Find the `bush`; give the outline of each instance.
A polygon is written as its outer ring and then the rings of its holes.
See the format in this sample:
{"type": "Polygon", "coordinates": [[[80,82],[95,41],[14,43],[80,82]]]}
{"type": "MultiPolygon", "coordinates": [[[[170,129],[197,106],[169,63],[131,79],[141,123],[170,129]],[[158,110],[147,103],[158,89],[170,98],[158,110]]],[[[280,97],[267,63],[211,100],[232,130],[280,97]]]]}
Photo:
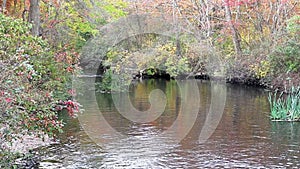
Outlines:
{"type": "Polygon", "coordinates": [[[300,45],[298,42],[291,40],[290,40],[276,50],[271,56],[271,62],[273,66],[272,68],[275,74],[276,73],[284,71],[286,72],[284,73],[291,72],[300,72],[300,61],[299,63],[300,57],[300,45]]]}
{"type": "MultiPolygon", "coordinates": [[[[10,151],[4,145],[26,134],[38,134],[42,137],[45,133],[51,137],[55,137],[56,133],[62,131],[63,122],[57,118],[57,111],[63,108],[68,108],[70,114],[74,116],[74,109],[78,110],[77,104],[71,101],[65,102],[64,100],[71,96],[72,92],[68,92],[68,83],[70,76],[75,70],[77,61],[75,53],[67,53],[62,49],[55,53],[45,40],[31,35],[30,30],[31,26],[27,23],[19,19],[14,19],[0,14],[0,67],[0,157],[4,156],[4,152],[10,151]]],[[[5,159],[1,158],[0,162],[0,166],[9,165],[5,159]]]]}
{"type": "Polygon", "coordinates": [[[275,74],[280,73],[291,73],[295,72],[296,73],[300,72],[300,46],[299,42],[300,34],[299,35],[300,27],[300,15],[296,15],[287,20],[287,28],[286,26],[287,33],[283,40],[284,43],[278,46],[276,50],[270,55],[271,64],[273,65],[272,69],[275,74]]]}

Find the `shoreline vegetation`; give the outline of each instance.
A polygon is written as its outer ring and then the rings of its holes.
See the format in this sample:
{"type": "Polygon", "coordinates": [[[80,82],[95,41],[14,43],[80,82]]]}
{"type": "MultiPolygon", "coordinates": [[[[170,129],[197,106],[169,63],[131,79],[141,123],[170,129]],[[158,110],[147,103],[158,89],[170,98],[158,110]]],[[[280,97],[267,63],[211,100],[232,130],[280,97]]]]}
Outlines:
{"type": "Polygon", "coordinates": [[[279,93],[278,91],[273,94],[269,94],[268,101],[269,99],[270,108],[271,112],[270,119],[273,121],[284,121],[293,122],[300,121],[300,86],[296,87],[292,87],[289,93],[285,94],[282,92],[279,93]],[[276,94],[280,93],[279,94],[279,95],[276,94]]]}
{"type": "MultiPolygon", "coordinates": [[[[67,113],[71,117],[75,117],[77,113],[81,111],[80,106],[74,98],[77,92],[72,89],[72,76],[82,74],[90,65],[101,64],[96,75],[103,75],[99,86],[102,91],[109,91],[113,89],[112,82],[114,73],[124,75],[126,80],[131,79],[135,76],[147,76],[151,77],[158,75],[167,78],[175,78],[185,74],[198,78],[213,79],[224,76],[227,82],[266,87],[274,91],[278,90],[287,93],[291,93],[300,83],[300,25],[299,4],[298,0],[284,1],[231,1],[225,0],[199,1],[155,1],[147,2],[143,0],[136,2],[132,2],[120,0],[102,0],[96,3],[89,0],[76,0],[72,1],[60,0],[45,1],[33,0],[0,0],[0,144],[0,168],[18,168],[15,162],[21,155],[11,151],[4,145],[8,144],[13,145],[13,141],[38,133],[38,137],[48,136],[52,140],[63,131],[64,121],[58,117],[59,112],[67,113]],[[134,28],[148,33],[133,35],[110,47],[106,47],[102,43],[103,38],[108,41],[118,40],[120,28],[129,34],[134,28]],[[150,33],[146,30],[151,29],[159,28],[178,31],[172,36],[161,36],[157,33],[150,33]],[[87,44],[94,40],[96,49],[88,51],[96,55],[82,54],[87,44]],[[95,59],[101,48],[105,48],[105,55],[103,60],[95,59]],[[143,14],[156,18],[162,16],[163,20],[143,20],[143,14]],[[134,68],[143,72],[130,72],[128,68],[134,68]]],[[[272,113],[271,120],[299,120],[299,90],[295,94],[282,94],[269,97],[272,113]]]]}

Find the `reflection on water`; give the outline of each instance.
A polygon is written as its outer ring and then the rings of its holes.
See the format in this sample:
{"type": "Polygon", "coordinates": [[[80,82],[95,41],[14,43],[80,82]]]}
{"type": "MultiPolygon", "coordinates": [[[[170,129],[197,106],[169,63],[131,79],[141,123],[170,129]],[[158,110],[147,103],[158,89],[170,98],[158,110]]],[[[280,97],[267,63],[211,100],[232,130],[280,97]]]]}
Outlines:
{"type": "Polygon", "coordinates": [[[150,109],[151,105],[149,98],[151,91],[158,89],[162,90],[166,101],[165,110],[158,118],[144,123],[133,122],[119,113],[112,95],[99,93],[95,95],[92,90],[84,91],[79,99],[86,111],[80,116],[79,120],[63,117],[68,123],[65,127],[65,133],[60,137],[62,144],[42,148],[41,153],[42,161],[40,167],[45,168],[277,168],[300,168],[300,123],[286,123],[270,122],[268,117],[269,107],[267,100],[267,93],[260,89],[236,85],[219,86],[208,81],[198,81],[200,99],[194,99],[192,93],[185,93],[184,89],[189,87],[189,81],[180,81],[182,82],[159,80],[148,80],[141,83],[136,83],[132,85],[128,96],[118,95],[118,98],[127,97],[136,110],[144,112],[150,109]],[[222,92],[226,91],[226,104],[218,126],[208,140],[203,143],[199,142],[199,137],[205,123],[209,118],[212,99],[219,104],[223,103],[218,96],[222,97],[222,92]],[[189,101],[191,107],[198,108],[196,117],[192,113],[188,116],[183,116],[183,106],[184,100],[189,101]],[[167,130],[178,121],[177,129],[167,134],[161,134],[167,130]],[[186,136],[179,144],[174,138],[174,134],[186,136]],[[192,128],[187,122],[193,123],[192,128]],[[221,86],[227,90],[220,90],[221,86]],[[190,129],[188,133],[184,132],[190,129]]]}

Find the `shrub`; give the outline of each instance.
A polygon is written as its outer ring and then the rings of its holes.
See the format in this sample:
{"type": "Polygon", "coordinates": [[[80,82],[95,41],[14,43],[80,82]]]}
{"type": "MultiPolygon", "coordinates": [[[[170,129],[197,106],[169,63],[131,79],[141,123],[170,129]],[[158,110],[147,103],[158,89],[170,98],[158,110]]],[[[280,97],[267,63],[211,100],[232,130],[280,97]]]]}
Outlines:
{"type": "Polygon", "coordinates": [[[272,66],[273,71],[275,74],[279,73],[300,72],[300,46],[299,42],[300,34],[299,35],[300,25],[299,23],[300,19],[300,15],[296,15],[287,20],[287,28],[286,26],[287,33],[286,35],[281,41],[285,42],[280,45],[279,44],[277,48],[270,56],[270,60],[273,67],[272,66]]]}
{"type": "Polygon", "coordinates": [[[271,62],[273,66],[273,69],[275,73],[279,71],[292,72],[300,72],[300,62],[299,64],[300,56],[300,45],[298,42],[291,40],[290,40],[276,50],[271,56],[271,62]]]}
{"type": "MultiPolygon", "coordinates": [[[[14,19],[0,14],[0,67],[0,151],[0,157],[10,151],[5,147],[5,143],[9,143],[13,140],[20,137],[25,134],[40,134],[41,138],[45,134],[55,137],[56,133],[62,131],[63,122],[57,118],[57,111],[63,108],[67,108],[70,114],[74,116],[74,109],[78,110],[78,105],[72,101],[65,102],[64,100],[71,96],[72,92],[68,92],[68,83],[70,76],[74,71],[77,61],[75,53],[68,53],[63,50],[59,50],[55,53],[45,40],[31,35],[30,32],[31,25],[19,19],[14,19]],[[65,61],[64,58],[70,58],[65,61]]],[[[6,163],[7,161],[1,157],[0,166],[11,165],[6,163]]]]}

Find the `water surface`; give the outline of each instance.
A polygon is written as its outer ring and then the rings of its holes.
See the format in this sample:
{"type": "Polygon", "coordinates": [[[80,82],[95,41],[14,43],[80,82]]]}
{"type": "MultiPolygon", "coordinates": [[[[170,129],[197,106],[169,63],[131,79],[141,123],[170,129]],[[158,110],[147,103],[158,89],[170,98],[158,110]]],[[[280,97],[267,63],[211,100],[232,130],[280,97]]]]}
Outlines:
{"type": "Polygon", "coordinates": [[[93,88],[82,92],[78,99],[84,105],[85,111],[78,119],[71,119],[66,116],[62,115],[67,124],[64,129],[65,133],[60,136],[60,144],[44,147],[41,152],[42,161],[39,168],[300,168],[300,123],[271,122],[268,117],[269,107],[267,100],[268,93],[262,89],[246,86],[226,84],[226,85],[212,83],[208,81],[197,81],[200,99],[194,101],[192,95],[188,89],[190,81],[179,81],[179,85],[186,86],[180,89],[176,81],[156,80],[152,79],[132,84],[128,94],[130,102],[139,111],[147,111],[151,107],[149,96],[153,90],[158,89],[164,92],[166,103],[164,110],[157,119],[144,123],[134,122],[120,114],[118,108],[127,95],[119,94],[112,95],[94,92],[93,88]],[[212,102],[219,102],[216,93],[220,92],[219,97],[223,97],[225,91],[226,97],[224,110],[216,128],[213,133],[206,142],[199,142],[199,137],[211,108],[212,102]],[[189,102],[193,108],[198,106],[194,103],[200,104],[195,117],[188,111],[183,112],[183,106],[189,102]],[[169,129],[176,121],[179,125],[175,133],[161,134],[169,129]],[[178,142],[174,139],[174,135],[179,136],[185,135],[184,139],[178,142]],[[185,133],[189,126],[188,122],[193,123],[191,130],[185,133]],[[119,105],[115,105],[115,97],[120,99],[119,105]],[[183,113],[189,114],[181,117],[183,113]]]}

